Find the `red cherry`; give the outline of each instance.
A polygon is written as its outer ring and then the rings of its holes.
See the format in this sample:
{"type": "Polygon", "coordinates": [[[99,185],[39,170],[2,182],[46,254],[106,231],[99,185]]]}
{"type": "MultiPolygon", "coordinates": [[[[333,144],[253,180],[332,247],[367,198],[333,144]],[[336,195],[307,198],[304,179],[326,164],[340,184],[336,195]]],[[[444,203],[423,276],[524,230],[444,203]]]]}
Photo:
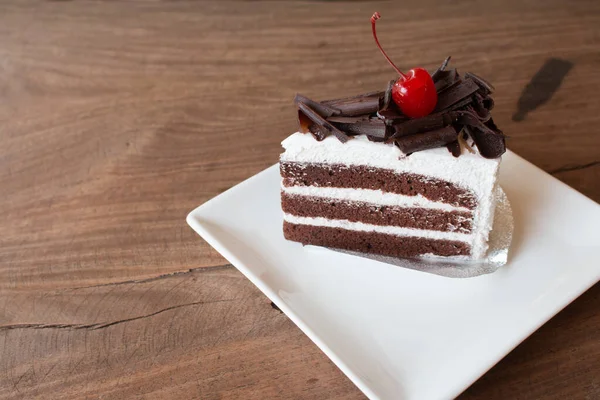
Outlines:
{"type": "Polygon", "coordinates": [[[404,114],[411,118],[418,118],[423,117],[431,113],[435,108],[437,101],[437,92],[433,81],[429,73],[424,68],[415,68],[409,71],[406,78],[401,78],[396,82],[392,88],[392,98],[404,114]]]}
{"type": "Polygon", "coordinates": [[[392,98],[402,112],[402,113],[411,118],[418,118],[423,117],[431,113],[435,108],[437,101],[437,92],[432,78],[428,72],[422,68],[416,68],[409,70],[408,74],[402,73],[394,64],[382,48],[377,38],[375,25],[377,20],[382,16],[376,11],[371,18],[372,30],[375,41],[382,54],[390,64],[398,73],[400,77],[395,83],[392,89],[392,98]]]}

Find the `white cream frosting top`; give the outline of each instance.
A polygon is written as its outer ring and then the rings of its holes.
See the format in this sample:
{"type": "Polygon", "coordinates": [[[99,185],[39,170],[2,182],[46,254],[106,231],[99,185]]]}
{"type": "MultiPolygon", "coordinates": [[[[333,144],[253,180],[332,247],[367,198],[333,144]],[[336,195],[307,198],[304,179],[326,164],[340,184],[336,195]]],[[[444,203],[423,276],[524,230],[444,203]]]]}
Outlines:
{"type": "Polygon", "coordinates": [[[305,163],[327,163],[372,166],[378,168],[389,169],[399,172],[408,172],[445,180],[471,190],[477,194],[489,191],[496,175],[500,159],[486,159],[477,153],[470,153],[464,150],[460,157],[455,157],[444,147],[437,148],[416,152],[407,157],[396,145],[369,141],[365,135],[356,136],[344,144],[331,135],[320,142],[315,140],[311,134],[304,134],[297,132],[285,139],[282,144],[286,151],[281,155],[281,161],[287,161],[305,163]]]}

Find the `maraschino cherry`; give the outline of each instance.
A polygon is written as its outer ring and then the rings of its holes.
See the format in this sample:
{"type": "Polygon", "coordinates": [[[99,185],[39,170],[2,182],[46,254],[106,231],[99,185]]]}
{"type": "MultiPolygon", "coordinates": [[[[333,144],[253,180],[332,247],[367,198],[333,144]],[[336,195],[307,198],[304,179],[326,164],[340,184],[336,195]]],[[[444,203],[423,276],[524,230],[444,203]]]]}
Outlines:
{"type": "Polygon", "coordinates": [[[431,113],[435,108],[437,101],[437,92],[432,78],[428,72],[422,68],[416,68],[409,70],[407,74],[402,73],[394,64],[382,48],[378,40],[376,33],[376,21],[382,16],[376,11],[371,18],[372,30],[375,41],[382,54],[390,64],[398,73],[400,77],[394,84],[392,88],[392,98],[403,114],[411,118],[418,118],[423,117],[431,113]]]}

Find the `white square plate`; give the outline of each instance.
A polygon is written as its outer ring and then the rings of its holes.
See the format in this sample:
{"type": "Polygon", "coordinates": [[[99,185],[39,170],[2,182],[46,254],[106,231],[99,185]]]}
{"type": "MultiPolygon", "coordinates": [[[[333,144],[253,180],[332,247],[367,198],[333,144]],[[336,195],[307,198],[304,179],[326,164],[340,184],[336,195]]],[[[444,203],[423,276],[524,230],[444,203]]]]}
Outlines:
{"type": "Polygon", "coordinates": [[[508,264],[492,274],[466,279],[453,279],[402,268],[363,258],[286,241],[282,234],[282,212],[280,206],[280,179],[277,165],[271,167],[209,201],[189,214],[187,221],[193,229],[235,266],[277,305],[371,399],[451,399],[459,394],[533,332],[600,279],[600,206],[509,151],[502,162],[500,183],[512,204],[515,228],[508,264]]]}

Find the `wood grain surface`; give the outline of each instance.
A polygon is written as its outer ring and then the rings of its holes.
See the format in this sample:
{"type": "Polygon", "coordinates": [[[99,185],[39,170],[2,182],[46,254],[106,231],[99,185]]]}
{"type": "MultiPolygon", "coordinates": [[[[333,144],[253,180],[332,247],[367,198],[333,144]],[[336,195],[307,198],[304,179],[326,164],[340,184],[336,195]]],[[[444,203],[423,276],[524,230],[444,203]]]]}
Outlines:
{"type": "MultiPolygon", "coordinates": [[[[514,151],[596,201],[600,201],[600,9],[599,1],[495,0],[393,2],[239,1],[115,2],[0,0],[0,319],[0,399],[50,398],[355,399],[365,398],[315,346],[248,281],[185,225],[185,214],[198,205],[277,161],[281,140],[296,128],[292,98],[297,91],[319,100],[378,89],[395,75],[374,46],[368,18],[375,9],[383,14],[379,31],[382,44],[401,68],[434,67],[449,53],[462,71],[473,70],[496,85],[494,118],[510,138],[508,145],[514,151]],[[518,122],[512,120],[525,86],[550,57],[569,61],[573,66],[553,96],[518,122]]],[[[523,343],[462,395],[462,399],[600,399],[600,286],[595,286],[523,343]]]]}

